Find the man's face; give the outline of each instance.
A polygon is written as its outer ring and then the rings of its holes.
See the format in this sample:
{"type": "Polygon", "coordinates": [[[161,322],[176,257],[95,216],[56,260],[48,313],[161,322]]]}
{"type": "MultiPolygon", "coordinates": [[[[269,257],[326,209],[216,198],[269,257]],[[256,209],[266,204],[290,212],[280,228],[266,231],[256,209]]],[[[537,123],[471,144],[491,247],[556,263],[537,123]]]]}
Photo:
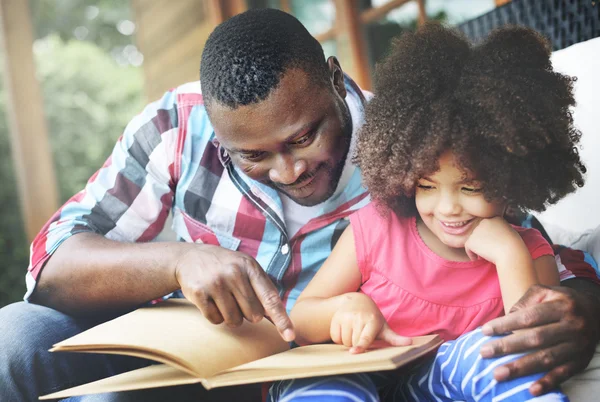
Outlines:
{"type": "Polygon", "coordinates": [[[215,102],[209,105],[210,117],[217,139],[236,165],[248,176],[285,194],[300,205],[312,206],[327,200],[336,189],[349,148],[352,128],[351,118],[344,100],[346,93],[343,83],[343,75],[336,60],[329,59],[332,80],[330,85],[317,82],[301,69],[289,69],[281,79],[279,85],[265,100],[258,103],[233,109],[215,102]]]}

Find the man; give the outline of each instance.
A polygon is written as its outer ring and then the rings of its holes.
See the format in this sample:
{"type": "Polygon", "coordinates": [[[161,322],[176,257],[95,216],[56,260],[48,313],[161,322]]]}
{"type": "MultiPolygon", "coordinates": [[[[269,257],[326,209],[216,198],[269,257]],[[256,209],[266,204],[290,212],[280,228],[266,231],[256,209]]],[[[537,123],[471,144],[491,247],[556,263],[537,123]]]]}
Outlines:
{"type": "MultiPolygon", "coordinates": [[[[208,39],[201,61],[202,93],[197,83],[180,86],[149,106],[129,124],[105,165],[91,178],[85,190],[75,195],[55,214],[33,242],[26,303],[17,303],[0,310],[0,322],[4,323],[0,351],[0,400],[33,400],[46,393],[149,364],[136,360],[105,356],[85,356],[46,353],[52,343],[65,339],[113,316],[174,292],[188,298],[214,323],[240,324],[243,319],[255,321],[267,314],[286,340],[294,340],[293,326],[286,312],[328,255],[347,222],[347,216],[370,201],[360,182],[360,172],[349,162],[354,134],[362,122],[365,94],[344,74],[336,58],[325,59],[320,45],[296,19],[284,13],[269,9],[248,11],[218,26],[208,39]],[[169,210],[173,213],[173,228],[183,242],[171,243],[151,242],[162,229],[169,210]]],[[[573,279],[572,285],[588,286],[588,290],[534,288],[523,300],[518,312],[490,325],[498,331],[532,327],[489,347],[499,354],[540,347],[539,351],[508,368],[510,376],[555,368],[541,383],[545,391],[587,366],[600,335],[598,288],[589,281],[573,279]],[[547,358],[538,362],[539,353],[547,358]]],[[[184,399],[168,390],[169,399],[184,399]]],[[[141,399],[148,400],[155,392],[147,391],[141,399]]],[[[202,398],[225,398],[208,394],[202,398]]]]}

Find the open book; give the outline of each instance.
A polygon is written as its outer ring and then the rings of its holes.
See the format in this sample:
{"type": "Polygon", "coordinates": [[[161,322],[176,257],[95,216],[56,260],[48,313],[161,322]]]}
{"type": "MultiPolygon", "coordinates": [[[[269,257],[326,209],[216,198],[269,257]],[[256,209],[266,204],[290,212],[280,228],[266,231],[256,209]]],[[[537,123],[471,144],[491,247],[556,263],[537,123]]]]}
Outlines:
{"type": "Polygon", "coordinates": [[[347,373],[379,371],[396,369],[436,349],[443,341],[436,335],[413,338],[413,345],[402,347],[385,347],[371,350],[361,354],[350,354],[347,347],[332,344],[312,345],[291,349],[288,343],[282,340],[274,325],[265,319],[256,324],[245,322],[238,328],[232,329],[223,324],[213,326],[194,305],[184,300],[169,300],[156,306],[143,308],[100,325],[55,345],[50,351],[122,354],[150,359],[160,363],[41,397],[40,399],[62,398],[86,394],[121,391],[197,383],[201,383],[207,389],[218,387],[280,380],[347,373]]]}

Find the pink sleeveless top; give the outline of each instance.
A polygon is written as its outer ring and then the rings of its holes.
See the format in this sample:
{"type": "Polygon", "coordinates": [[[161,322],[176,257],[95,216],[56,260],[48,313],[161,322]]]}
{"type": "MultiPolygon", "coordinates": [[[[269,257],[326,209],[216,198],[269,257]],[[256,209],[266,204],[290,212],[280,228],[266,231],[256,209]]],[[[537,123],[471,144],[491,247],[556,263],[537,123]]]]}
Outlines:
{"type": "MultiPolygon", "coordinates": [[[[405,218],[392,214],[384,218],[378,213],[373,202],[351,215],[350,220],[353,230],[358,263],[362,276],[362,283],[360,291],[370,296],[379,307],[391,328],[400,335],[415,336],[437,333],[445,340],[451,340],[482,325],[492,319],[503,315],[503,304],[495,265],[483,259],[465,262],[447,261],[429,249],[418,234],[415,217],[405,218]]],[[[514,227],[520,234],[534,259],[547,255],[553,255],[552,248],[537,230],[514,227]]]]}

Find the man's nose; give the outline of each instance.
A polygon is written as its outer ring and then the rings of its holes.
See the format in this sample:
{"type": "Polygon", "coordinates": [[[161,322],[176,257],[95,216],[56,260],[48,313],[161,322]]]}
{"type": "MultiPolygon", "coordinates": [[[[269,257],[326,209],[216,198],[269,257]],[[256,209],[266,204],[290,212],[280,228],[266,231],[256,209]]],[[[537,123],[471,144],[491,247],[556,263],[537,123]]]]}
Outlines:
{"type": "Polygon", "coordinates": [[[305,161],[296,159],[291,153],[284,153],[277,155],[274,166],[269,171],[269,177],[271,181],[279,184],[288,185],[293,184],[307,169],[307,165],[305,161]]]}

